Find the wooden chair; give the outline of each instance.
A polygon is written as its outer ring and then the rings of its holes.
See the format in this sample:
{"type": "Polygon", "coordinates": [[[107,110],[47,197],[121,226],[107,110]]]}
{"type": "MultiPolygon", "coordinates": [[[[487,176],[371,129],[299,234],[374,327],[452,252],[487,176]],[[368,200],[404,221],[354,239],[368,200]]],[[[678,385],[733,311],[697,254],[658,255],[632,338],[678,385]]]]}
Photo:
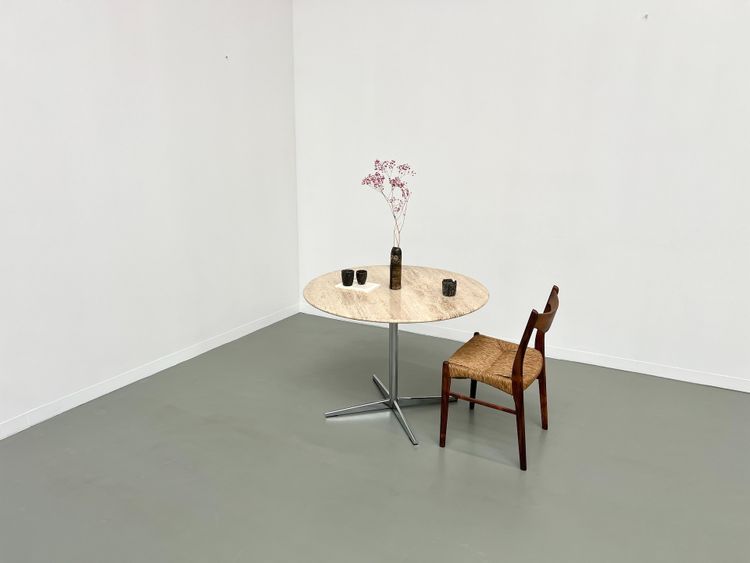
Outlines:
{"type": "Polygon", "coordinates": [[[442,381],[440,436],[440,447],[445,447],[449,401],[450,396],[470,402],[470,410],[477,404],[516,415],[520,468],[526,470],[525,426],[523,393],[535,380],[539,381],[542,427],[545,431],[548,427],[546,379],[545,334],[550,328],[558,308],[558,286],[553,286],[543,313],[532,310],[519,345],[476,333],[443,364],[442,381]],[[476,392],[478,380],[513,396],[516,410],[477,399],[476,392]],[[450,391],[453,378],[470,379],[470,397],[450,391]],[[534,329],[536,333],[534,348],[527,348],[534,329]]]}

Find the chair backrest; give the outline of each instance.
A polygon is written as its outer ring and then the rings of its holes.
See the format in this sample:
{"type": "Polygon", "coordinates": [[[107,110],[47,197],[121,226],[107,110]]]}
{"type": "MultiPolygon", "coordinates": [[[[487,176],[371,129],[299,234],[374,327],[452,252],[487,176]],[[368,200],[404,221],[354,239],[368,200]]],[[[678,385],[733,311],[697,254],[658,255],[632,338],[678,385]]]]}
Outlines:
{"type": "Polygon", "coordinates": [[[513,374],[519,377],[522,375],[523,361],[533,331],[537,330],[534,347],[545,356],[544,343],[544,339],[546,332],[550,329],[559,305],[559,297],[558,299],[559,288],[555,285],[552,289],[543,312],[539,313],[536,309],[532,310],[517,351],[513,367],[513,374]]]}
{"type": "Polygon", "coordinates": [[[557,311],[559,304],[559,297],[558,299],[559,288],[555,285],[552,289],[543,313],[537,313],[537,317],[535,323],[536,330],[542,333],[546,333],[551,326],[557,311]]]}

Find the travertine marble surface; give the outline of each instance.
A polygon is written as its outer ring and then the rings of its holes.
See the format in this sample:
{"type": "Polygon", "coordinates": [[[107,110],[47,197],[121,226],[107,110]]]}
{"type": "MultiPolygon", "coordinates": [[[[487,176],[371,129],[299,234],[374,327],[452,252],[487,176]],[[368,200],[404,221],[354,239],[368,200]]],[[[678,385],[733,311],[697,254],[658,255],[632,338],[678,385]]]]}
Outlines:
{"type": "Polygon", "coordinates": [[[380,284],[378,288],[367,294],[334,287],[342,281],[340,271],[330,272],[310,281],[303,291],[307,303],[320,310],[340,317],[366,321],[389,323],[414,323],[444,320],[462,316],[481,308],[489,299],[488,289],[477,281],[464,275],[444,270],[415,266],[402,266],[402,290],[389,290],[389,265],[356,267],[368,270],[368,281],[380,284]],[[443,297],[441,281],[445,278],[457,279],[457,291],[455,297],[443,297]]]}

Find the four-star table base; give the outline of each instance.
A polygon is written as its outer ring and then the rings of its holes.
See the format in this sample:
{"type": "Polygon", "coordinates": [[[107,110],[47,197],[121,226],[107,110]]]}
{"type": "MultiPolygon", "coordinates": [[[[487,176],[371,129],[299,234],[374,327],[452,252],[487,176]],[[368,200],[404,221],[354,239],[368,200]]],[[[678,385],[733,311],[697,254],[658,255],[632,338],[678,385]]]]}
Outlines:
{"type": "MultiPolygon", "coordinates": [[[[398,323],[389,323],[389,384],[387,389],[377,376],[373,375],[373,381],[383,398],[377,401],[361,404],[326,412],[324,417],[329,418],[340,416],[370,413],[387,410],[391,410],[401,425],[413,445],[418,445],[418,441],[405,418],[402,408],[419,405],[440,403],[441,395],[427,396],[402,397],[398,396],[398,323]]],[[[457,399],[451,398],[452,402],[457,399]]]]}

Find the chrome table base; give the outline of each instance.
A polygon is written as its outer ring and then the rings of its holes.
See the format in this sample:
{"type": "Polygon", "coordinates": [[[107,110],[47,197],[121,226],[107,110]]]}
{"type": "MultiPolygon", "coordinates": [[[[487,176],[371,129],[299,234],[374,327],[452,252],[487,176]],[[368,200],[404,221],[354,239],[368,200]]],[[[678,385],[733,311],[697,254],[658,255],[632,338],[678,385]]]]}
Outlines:
{"type": "MultiPolygon", "coordinates": [[[[370,413],[387,410],[391,410],[399,422],[412,443],[415,447],[419,443],[404,417],[402,408],[426,404],[432,404],[439,403],[441,399],[439,395],[433,396],[399,397],[398,392],[398,323],[389,323],[389,384],[388,388],[373,374],[373,382],[382,396],[382,400],[361,404],[326,412],[324,417],[329,418],[340,416],[370,413]]],[[[454,402],[456,398],[451,398],[454,402]]]]}

